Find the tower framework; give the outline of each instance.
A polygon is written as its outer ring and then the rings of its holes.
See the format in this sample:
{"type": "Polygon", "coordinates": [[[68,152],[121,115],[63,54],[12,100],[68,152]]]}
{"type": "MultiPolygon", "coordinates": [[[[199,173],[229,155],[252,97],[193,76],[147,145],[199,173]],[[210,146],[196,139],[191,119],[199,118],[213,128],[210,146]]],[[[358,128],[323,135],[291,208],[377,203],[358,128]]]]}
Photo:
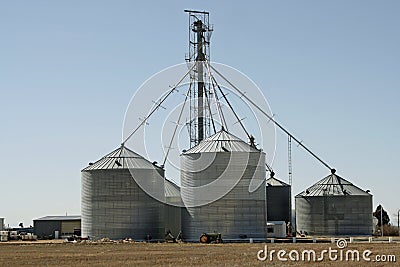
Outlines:
{"type": "Polygon", "coordinates": [[[210,61],[210,41],[213,28],[209,23],[209,12],[201,11],[185,10],[189,15],[189,53],[187,54],[185,59],[187,63],[191,63],[195,65],[190,74],[191,81],[194,86],[192,86],[189,93],[190,109],[190,117],[187,123],[189,132],[190,142],[190,148],[196,145],[205,138],[210,135],[211,112],[207,106],[210,101],[210,96],[211,92],[210,87],[210,78],[206,70],[206,61],[210,61]]]}

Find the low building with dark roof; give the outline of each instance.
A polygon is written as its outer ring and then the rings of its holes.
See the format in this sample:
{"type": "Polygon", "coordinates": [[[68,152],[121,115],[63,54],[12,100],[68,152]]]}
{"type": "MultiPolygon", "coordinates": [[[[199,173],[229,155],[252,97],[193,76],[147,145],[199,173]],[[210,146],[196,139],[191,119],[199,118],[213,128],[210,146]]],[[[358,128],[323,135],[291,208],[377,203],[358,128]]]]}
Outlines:
{"type": "Polygon", "coordinates": [[[33,220],[34,226],[34,231],[38,238],[47,239],[60,238],[63,236],[69,236],[76,235],[80,236],[81,228],[81,216],[77,215],[72,216],[47,216],[33,220]]]}

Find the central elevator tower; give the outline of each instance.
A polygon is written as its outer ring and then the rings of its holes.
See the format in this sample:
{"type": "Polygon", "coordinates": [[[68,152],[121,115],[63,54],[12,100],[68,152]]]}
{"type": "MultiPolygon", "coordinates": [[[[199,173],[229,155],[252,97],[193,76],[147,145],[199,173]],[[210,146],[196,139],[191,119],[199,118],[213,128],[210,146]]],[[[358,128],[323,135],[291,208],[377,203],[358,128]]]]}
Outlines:
{"type": "Polygon", "coordinates": [[[190,66],[195,65],[190,74],[191,84],[189,95],[190,99],[190,118],[187,123],[189,132],[190,142],[190,148],[196,145],[205,138],[210,135],[210,110],[206,107],[209,105],[210,97],[210,86],[208,70],[206,62],[210,60],[210,40],[213,29],[209,22],[209,12],[199,11],[185,10],[189,15],[189,52],[186,56],[185,60],[190,66]]]}

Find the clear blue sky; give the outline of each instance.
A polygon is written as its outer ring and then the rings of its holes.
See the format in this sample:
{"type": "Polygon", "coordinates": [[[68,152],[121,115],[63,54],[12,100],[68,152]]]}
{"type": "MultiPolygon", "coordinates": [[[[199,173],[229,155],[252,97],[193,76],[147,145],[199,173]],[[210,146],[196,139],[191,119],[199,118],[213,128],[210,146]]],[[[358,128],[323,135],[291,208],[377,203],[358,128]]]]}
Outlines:
{"type": "MultiPolygon", "coordinates": [[[[0,214],[11,226],[22,222],[28,226],[32,219],[47,215],[80,214],[80,171],[88,162],[96,160],[120,145],[125,110],[136,89],[150,76],[166,67],[183,62],[187,47],[188,18],[183,9],[209,10],[215,29],[212,39],[212,59],[239,69],[255,81],[265,94],[277,119],[283,123],[318,154],[338,170],[338,174],[364,189],[370,189],[374,197],[374,208],[381,202],[395,224],[394,215],[400,207],[399,199],[400,177],[398,170],[400,127],[399,123],[400,73],[400,2],[396,1],[278,1],[200,1],[143,1],[0,1],[0,8],[0,163],[0,214]]],[[[330,173],[300,148],[293,146],[293,196],[330,173]]],[[[287,180],[287,151],[286,136],[278,134],[277,157],[274,167],[279,178],[287,180]]]]}

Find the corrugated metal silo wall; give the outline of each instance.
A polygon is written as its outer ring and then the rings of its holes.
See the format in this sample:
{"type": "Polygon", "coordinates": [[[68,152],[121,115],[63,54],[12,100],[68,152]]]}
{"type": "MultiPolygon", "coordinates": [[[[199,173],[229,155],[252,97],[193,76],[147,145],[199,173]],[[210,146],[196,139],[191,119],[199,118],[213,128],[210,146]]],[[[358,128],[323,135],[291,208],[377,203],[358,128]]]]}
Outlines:
{"type": "MultiPolygon", "coordinates": [[[[145,240],[149,234],[153,240],[164,240],[165,225],[163,209],[164,205],[148,195],[137,185],[128,169],[109,170],[96,170],[82,171],[82,236],[97,239],[105,237],[113,239],[132,238],[136,240],[145,240]]],[[[154,182],[155,190],[164,190],[163,180],[159,184],[156,170],[146,169],[134,171],[144,179],[154,182]]]]}
{"type": "MultiPolygon", "coordinates": [[[[170,231],[173,236],[176,238],[181,230],[181,207],[167,204],[165,204],[165,228],[166,232],[170,231]]],[[[180,198],[177,199],[167,200],[167,203],[175,203],[177,204],[180,200],[180,198]]]]}
{"type": "Polygon", "coordinates": [[[373,230],[372,227],[372,196],[354,196],[349,195],[345,196],[333,196],[297,197],[295,199],[296,217],[296,227],[298,232],[302,231],[306,232],[310,235],[331,235],[335,236],[346,235],[371,235],[373,230]]]}
{"type": "Polygon", "coordinates": [[[291,222],[291,186],[266,186],[267,193],[266,191],[267,199],[267,221],[280,221],[291,222]]]}
{"type": "MultiPolygon", "coordinates": [[[[265,199],[266,195],[265,180],[265,154],[261,153],[231,152],[240,154],[241,161],[231,163],[238,166],[247,162],[248,153],[250,154],[248,163],[245,167],[245,171],[241,179],[229,193],[216,201],[206,205],[198,207],[188,207],[182,210],[182,231],[183,239],[187,241],[198,241],[202,233],[217,232],[222,234],[222,238],[236,240],[247,237],[248,238],[262,239],[266,238],[266,210],[265,199]],[[250,180],[253,178],[253,174],[260,179],[261,185],[258,189],[251,193],[249,191],[250,180]]],[[[191,161],[185,157],[198,157],[198,154],[182,155],[182,166],[185,171],[181,171],[181,181],[182,185],[181,189],[182,199],[192,203],[196,203],[196,195],[191,194],[190,190],[184,189],[185,186],[191,186],[195,187],[211,183],[225,170],[230,158],[231,153],[223,152],[218,152],[212,164],[202,171],[196,172],[189,172],[197,167],[189,165],[191,161]]]]}

